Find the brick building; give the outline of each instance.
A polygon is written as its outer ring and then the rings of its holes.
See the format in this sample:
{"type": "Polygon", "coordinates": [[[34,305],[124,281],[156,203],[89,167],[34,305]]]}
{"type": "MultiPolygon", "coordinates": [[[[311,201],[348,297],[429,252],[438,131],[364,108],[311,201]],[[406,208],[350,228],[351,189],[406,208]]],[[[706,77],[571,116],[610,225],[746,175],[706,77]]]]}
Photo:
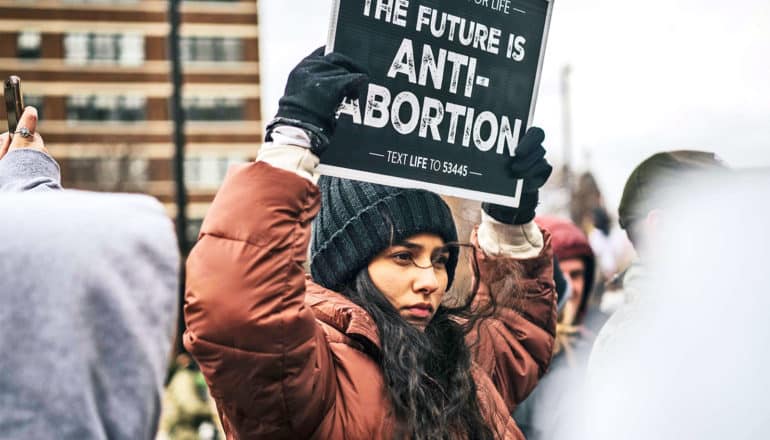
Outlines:
{"type": "MultiPolygon", "coordinates": [[[[168,2],[164,0],[0,0],[0,76],[15,74],[21,77],[26,104],[37,106],[41,112],[39,130],[51,152],[61,164],[64,183],[67,187],[94,190],[142,192],[155,196],[165,205],[170,216],[175,216],[172,158],[174,150],[170,103],[171,86],[167,44],[169,29],[167,16],[168,2]]],[[[230,164],[253,158],[262,136],[259,65],[257,4],[255,0],[186,1],[181,3],[182,23],[180,29],[184,78],[183,101],[186,111],[186,181],[188,190],[190,227],[187,235],[194,236],[216,189],[230,164]]]]}

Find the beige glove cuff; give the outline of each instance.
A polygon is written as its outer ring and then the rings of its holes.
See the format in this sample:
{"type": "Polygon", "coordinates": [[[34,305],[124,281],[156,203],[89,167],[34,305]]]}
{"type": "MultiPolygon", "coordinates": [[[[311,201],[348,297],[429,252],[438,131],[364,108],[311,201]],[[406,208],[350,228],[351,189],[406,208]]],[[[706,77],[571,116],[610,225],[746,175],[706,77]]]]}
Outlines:
{"type": "Polygon", "coordinates": [[[544,245],[542,233],[534,221],[521,225],[512,225],[499,222],[482,211],[482,220],[477,233],[478,244],[487,255],[523,259],[534,258],[540,255],[544,245]]]}
{"type": "Polygon", "coordinates": [[[257,161],[263,161],[275,167],[290,171],[312,182],[315,182],[313,173],[320,160],[307,148],[290,145],[284,145],[273,143],[264,144],[260,150],[257,157],[257,161]]]}
{"type": "Polygon", "coordinates": [[[272,134],[273,142],[267,143],[262,146],[259,152],[256,160],[266,162],[272,166],[293,172],[310,181],[315,182],[314,175],[314,171],[319,162],[319,158],[310,151],[310,140],[304,130],[295,127],[285,126],[275,127],[272,134]]]}

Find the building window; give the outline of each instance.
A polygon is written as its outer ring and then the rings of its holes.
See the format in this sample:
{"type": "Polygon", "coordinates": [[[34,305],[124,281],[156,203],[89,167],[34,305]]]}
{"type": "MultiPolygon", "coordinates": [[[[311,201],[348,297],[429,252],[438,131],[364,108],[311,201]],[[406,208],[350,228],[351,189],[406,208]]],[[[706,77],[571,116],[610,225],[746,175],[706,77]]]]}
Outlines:
{"type": "Polygon", "coordinates": [[[120,155],[102,158],[97,163],[95,169],[95,179],[99,189],[118,191],[135,190],[144,188],[148,181],[148,162],[147,158],[132,157],[129,150],[120,155]]]}
{"type": "Polygon", "coordinates": [[[222,57],[224,61],[240,61],[244,59],[243,52],[243,45],[241,39],[233,38],[224,38],[221,43],[222,57]]]}
{"type": "Polygon", "coordinates": [[[78,96],[71,96],[67,98],[67,116],[69,121],[121,121],[125,122],[140,121],[145,119],[146,107],[146,98],[141,96],[92,95],[85,96],[81,95],[78,96]]]}
{"type": "Polygon", "coordinates": [[[90,34],[89,60],[97,62],[104,61],[114,61],[118,59],[120,51],[119,44],[120,35],[102,34],[90,34]]]}
{"type": "Polygon", "coordinates": [[[180,41],[180,52],[182,61],[214,62],[243,61],[243,47],[242,40],[237,38],[209,37],[189,36],[191,37],[182,37],[180,41]]]}
{"type": "Polygon", "coordinates": [[[65,49],[65,61],[72,64],[85,64],[88,60],[89,53],[88,51],[89,41],[88,34],[78,33],[66,34],[64,41],[65,49]]]}
{"type": "Polygon", "coordinates": [[[129,66],[134,65],[141,65],[143,62],[145,57],[144,50],[144,39],[142,35],[133,33],[127,33],[122,35],[121,43],[120,64],[129,66]]]}
{"type": "Polygon", "coordinates": [[[131,4],[138,3],[139,0],[62,0],[66,3],[77,4],[111,4],[109,3],[116,4],[131,4]]]}
{"type": "Polygon", "coordinates": [[[133,33],[114,34],[108,33],[69,33],[64,37],[66,63],[79,65],[90,64],[103,64],[140,65],[144,60],[144,39],[141,34],[133,33]]]}
{"type": "Polygon", "coordinates": [[[236,164],[246,161],[239,156],[229,155],[220,155],[213,153],[196,155],[188,155],[185,159],[185,181],[188,186],[197,189],[216,188],[220,186],[230,166],[236,164]]]}
{"type": "Polygon", "coordinates": [[[38,112],[38,119],[44,119],[44,100],[43,96],[39,95],[33,95],[25,94],[24,98],[24,102],[25,106],[32,106],[36,108],[38,112]]]}
{"type": "Polygon", "coordinates": [[[186,112],[187,119],[193,121],[224,121],[243,120],[245,104],[243,98],[207,97],[185,97],[182,102],[186,112]]]}
{"type": "Polygon", "coordinates": [[[70,158],[67,163],[67,173],[63,175],[69,183],[71,185],[75,187],[88,188],[94,184],[96,179],[96,174],[97,160],[92,158],[70,158]]]}
{"type": "Polygon", "coordinates": [[[186,234],[188,243],[196,243],[198,239],[198,236],[202,226],[203,219],[188,219],[187,223],[187,227],[186,234]]]}
{"type": "Polygon", "coordinates": [[[67,166],[64,175],[69,185],[83,189],[95,189],[109,191],[135,191],[144,189],[149,179],[147,158],[133,157],[128,149],[116,155],[101,157],[87,157],[71,158],[66,162],[67,166]]]}
{"type": "Polygon", "coordinates": [[[40,57],[41,45],[41,36],[39,32],[35,31],[23,31],[18,34],[17,45],[17,57],[24,59],[37,59],[40,57]]]}

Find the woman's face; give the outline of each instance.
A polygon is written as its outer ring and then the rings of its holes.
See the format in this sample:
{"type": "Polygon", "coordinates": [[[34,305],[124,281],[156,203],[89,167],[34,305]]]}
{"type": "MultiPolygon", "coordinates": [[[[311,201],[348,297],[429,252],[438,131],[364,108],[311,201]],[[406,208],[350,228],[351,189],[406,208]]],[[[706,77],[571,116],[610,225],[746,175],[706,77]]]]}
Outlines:
{"type": "Polygon", "coordinates": [[[382,251],[368,265],[369,274],[374,284],[383,294],[404,320],[421,330],[425,329],[438,309],[448,284],[448,277],[446,267],[450,254],[444,247],[444,240],[433,233],[420,233],[407,238],[382,251]]]}

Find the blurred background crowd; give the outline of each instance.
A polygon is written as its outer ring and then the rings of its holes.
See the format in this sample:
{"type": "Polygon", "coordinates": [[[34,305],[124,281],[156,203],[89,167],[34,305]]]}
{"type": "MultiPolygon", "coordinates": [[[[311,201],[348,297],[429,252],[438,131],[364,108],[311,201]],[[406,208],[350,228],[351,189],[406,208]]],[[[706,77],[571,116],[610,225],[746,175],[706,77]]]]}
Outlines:
{"type": "MultiPolygon", "coordinates": [[[[294,62],[324,42],[332,1],[233,0],[0,0],[0,76],[20,75],[27,104],[38,108],[46,145],[61,167],[64,188],[143,193],[157,197],[176,224],[183,255],[192,247],[210,203],[230,164],[253,160],[262,141],[264,124],[274,112],[286,77],[294,62]],[[179,57],[174,59],[169,42],[178,34],[179,57]],[[184,109],[184,119],[175,118],[174,104],[184,109]]],[[[768,83],[770,40],[770,7],[765,0],[747,0],[737,3],[693,0],[622,3],[599,0],[556,3],[543,68],[534,124],[545,129],[549,159],[556,169],[541,195],[538,222],[555,233],[554,247],[574,305],[564,300],[552,373],[586,363],[593,339],[606,320],[628,300],[619,277],[637,257],[625,231],[618,226],[618,207],[626,178],[640,161],[656,151],[681,148],[708,149],[735,167],[760,169],[770,166],[767,123],[770,118],[770,87],[768,83]]],[[[223,439],[204,379],[179,342],[168,374],[159,439],[223,439]]],[[[477,202],[449,199],[463,233],[467,237],[479,211],[477,202]]],[[[539,393],[552,386],[545,380],[515,416],[526,432],[528,420],[537,420],[539,393]]]]}

